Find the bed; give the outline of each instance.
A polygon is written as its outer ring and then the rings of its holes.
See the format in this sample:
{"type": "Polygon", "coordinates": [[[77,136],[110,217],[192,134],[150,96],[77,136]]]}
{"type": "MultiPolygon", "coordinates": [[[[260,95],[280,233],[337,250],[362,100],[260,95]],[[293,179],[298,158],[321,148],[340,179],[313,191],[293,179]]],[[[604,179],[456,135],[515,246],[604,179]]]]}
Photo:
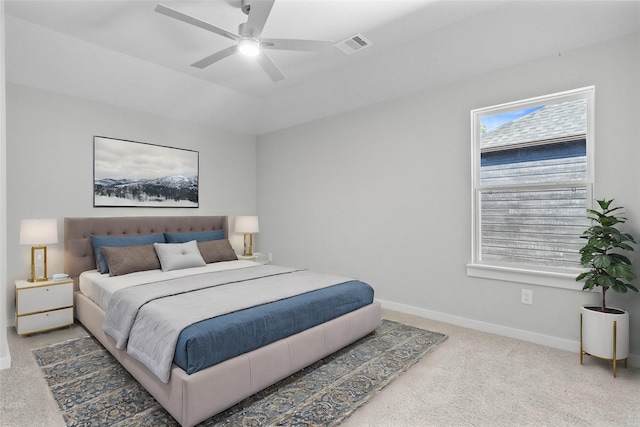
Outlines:
{"type": "MultiPolygon", "coordinates": [[[[166,233],[219,233],[228,240],[228,221],[226,216],[175,216],[171,217],[127,217],[65,218],[64,244],[65,252],[65,272],[74,280],[75,316],[113,355],[182,426],[192,426],[230,407],[244,399],[370,333],[380,326],[381,310],[379,303],[374,301],[288,336],[281,337],[274,335],[272,341],[262,346],[237,355],[232,352],[211,366],[202,366],[194,371],[177,358],[169,362],[167,378],[163,378],[152,368],[130,355],[124,347],[102,329],[107,315],[102,302],[94,294],[90,298],[80,290],[80,276],[86,283],[86,277],[96,273],[96,257],[90,236],[148,236],[166,233]]],[[[309,272],[276,266],[264,266],[244,261],[225,261],[217,264],[234,265],[238,272],[230,272],[232,278],[237,274],[249,274],[251,278],[241,281],[265,280],[270,282],[294,283],[300,277],[305,277],[309,272]]],[[[308,292],[303,297],[336,290],[340,287],[325,283],[318,288],[308,292]]],[[[279,299],[280,304],[288,303],[288,309],[295,305],[296,297],[279,299]]],[[[212,322],[239,313],[231,311],[207,320],[212,322]]],[[[129,276],[148,274],[152,276],[162,275],[159,270],[133,274],[129,276]]],[[[307,300],[305,311],[317,306],[317,302],[307,300]]],[[[208,265],[196,269],[215,269],[219,266],[208,265]]],[[[211,286],[207,285],[205,290],[198,288],[195,292],[208,292],[211,286]]],[[[126,274],[113,278],[128,281],[126,274]]],[[[269,316],[273,316],[275,308],[270,308],[269,316]]],[[[179,278],[190,283],[197,280],[179,278]]],[[[339,286],[352,286],[349,281],[339,286]]],[[[225,279],[227,283],[237,279],[225,279]]],[[[167,284],[172,286],[173,277],[167,284]]],[[[241,310],[245,314],[251,310],[241,310]]],[[[202,277],[198,274],[190,277],[202,277]]]]}

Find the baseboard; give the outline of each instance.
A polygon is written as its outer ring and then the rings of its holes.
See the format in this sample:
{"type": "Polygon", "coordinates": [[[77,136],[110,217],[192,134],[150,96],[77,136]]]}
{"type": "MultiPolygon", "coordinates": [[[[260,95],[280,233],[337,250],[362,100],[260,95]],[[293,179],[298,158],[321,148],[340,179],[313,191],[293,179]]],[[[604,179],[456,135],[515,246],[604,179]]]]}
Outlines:
{"type": "Polygon", "coordinates": [[[0,358],[0,370],[9,369],[11,366],[11,357],[9,353],[4,357],[0,358]]]}
{"type": "MultiPolygon", "coordinates": [[[[381,304],[384,309],[388,309],[424,318],[458,326],[479,331],[507,337],[568,351],[578,354],[580,350],[580,345],[579,341],[573,341],[523,330],[457,316],[384,300],[376,299],[381,304]]],[[[630,354],[628,360],[628,365],[635,368],[640,367],[640,356],[636,355],[630,354]]]]}

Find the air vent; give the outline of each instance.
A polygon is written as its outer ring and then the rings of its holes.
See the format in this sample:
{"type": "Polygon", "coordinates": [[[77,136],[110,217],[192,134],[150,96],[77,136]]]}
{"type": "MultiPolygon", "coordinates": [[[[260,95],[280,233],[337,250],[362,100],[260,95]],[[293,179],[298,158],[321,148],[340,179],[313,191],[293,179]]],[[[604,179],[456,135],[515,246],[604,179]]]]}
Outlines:
{"type": "Polygon", "coordinates": [[[335,46],[347,54],[351,54],[355,52],[363,49],[373,44],[361,34],[357,34],[336,44],[335,46]]]}

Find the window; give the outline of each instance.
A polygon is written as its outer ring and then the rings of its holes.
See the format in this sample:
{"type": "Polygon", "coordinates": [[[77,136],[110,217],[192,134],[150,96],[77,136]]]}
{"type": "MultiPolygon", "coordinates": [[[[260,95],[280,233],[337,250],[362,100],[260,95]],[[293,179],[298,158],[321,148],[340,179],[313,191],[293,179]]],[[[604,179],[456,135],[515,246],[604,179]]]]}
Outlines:
{"type": "MultiPolygon", "coordinates": [[[[593,178],[593,141],[592,123],[594,87],[581,89],[472,111],[473,147],[472,171],[473,189],[473,236],[472,261],[467,270],[469,275],[495,278],[501,271],[509,274],[505,279],[533,283],[558,285],[549,280],[549,276],[556,276],[560,281],[573,278],[580,267],[578,250],[585,242],[579,237],[589,224],[585,210],[591,206],[593,178]],[[537,275],[545,278],[531,279],[537,275]]],[[[575,287],[568,284],[562,287],[575,287]]]]}

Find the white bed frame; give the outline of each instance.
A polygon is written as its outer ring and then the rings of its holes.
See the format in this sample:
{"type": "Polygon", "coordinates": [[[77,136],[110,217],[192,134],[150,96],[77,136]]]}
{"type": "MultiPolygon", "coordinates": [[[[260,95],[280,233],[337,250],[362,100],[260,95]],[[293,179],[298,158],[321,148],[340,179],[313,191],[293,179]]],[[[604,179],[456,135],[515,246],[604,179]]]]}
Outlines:
{"type": "Polygon", "coordinates": [[[75,299],[75,316],[113,355],[152,396],[183,426],[192,426],[230,407],[246,398],[368,334],[378,328],[381,322],[381,308],[379,303],[374,303],[317,326],[248,353],[236,357],[191,375],[173,364],[169,383],[163,383],[143,365],[123,351],[115,349],[115,341],[103,333],[102,328],[105,312],[97,305],[77,290],[78,275],[83,271],[95,269],[95,259],[89,238],[90,234],[101,235],[135,235],[168,232],[206,231],[223,229],[228,237],[227,218],[220,216],[206,217],[188,216],[184,217],[124,217],[102,218],[65,218],[65,270],[74,280],[76,288],[75,299]]]}

